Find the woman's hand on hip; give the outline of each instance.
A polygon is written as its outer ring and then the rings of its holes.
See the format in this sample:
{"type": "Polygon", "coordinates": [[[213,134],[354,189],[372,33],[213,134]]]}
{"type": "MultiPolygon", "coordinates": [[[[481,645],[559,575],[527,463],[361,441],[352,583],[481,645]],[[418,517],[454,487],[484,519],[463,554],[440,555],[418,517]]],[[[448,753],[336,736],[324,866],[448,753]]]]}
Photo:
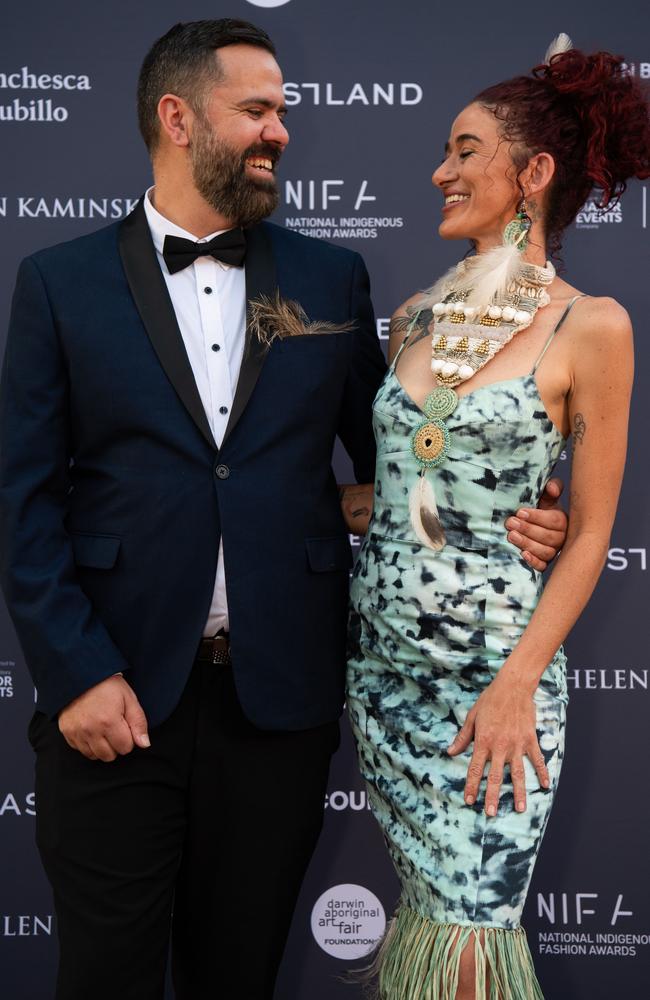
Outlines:
{"type": "Polygon", "coordinates": [[[447,751],[453,757],[465,751],[473,741],[474,749],[468,769],[464,793],[466,805],[473,805],[478,796],[480,784],[489,763],[484,809],[488,816],[496,816],[506,765],[510,770],[516,811],[523,812],[526,807],[526,795],[524,757],[528,756],[534,767],[541,787],[549,788],[550,781],[545,761],[537,738],[535,705],[529,688],[519,685],[509,677],[498,675],[480,696],[470,711],[461,729],[447,751]]]}

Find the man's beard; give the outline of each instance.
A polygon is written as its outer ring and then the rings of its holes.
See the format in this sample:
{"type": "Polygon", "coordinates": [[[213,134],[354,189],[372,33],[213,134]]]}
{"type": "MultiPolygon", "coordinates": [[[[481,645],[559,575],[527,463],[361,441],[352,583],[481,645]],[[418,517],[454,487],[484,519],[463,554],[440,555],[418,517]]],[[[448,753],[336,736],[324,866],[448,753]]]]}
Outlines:
{"type": "Polygon", "coordinates": [[[280,154],[276,146],[262,143],[250,147],[241,154],[215,136],[208,124],[202,123],[194,128],[190,148],[193,181],[200,194],[215,211],[243,227],[256,224],[271,214],[277,206],[279,199],[277,183],[274,175],[269,172],[269,179],[251,179],[246,172],[246,160],[253,155],[269,158],[275,166],[280,154]]]}

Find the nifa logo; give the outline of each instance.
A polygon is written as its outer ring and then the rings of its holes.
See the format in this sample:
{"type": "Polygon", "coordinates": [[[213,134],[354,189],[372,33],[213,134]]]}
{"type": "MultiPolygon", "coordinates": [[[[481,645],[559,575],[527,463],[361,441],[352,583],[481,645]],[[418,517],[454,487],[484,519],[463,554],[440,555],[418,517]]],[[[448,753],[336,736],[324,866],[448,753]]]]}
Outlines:
{"type": "Polygon", "coordinates": [[[623,894],[619,893],[615,899],[608,900],[601,904],[597,902],[601,898],[601,894],[592,892],[558,893],[552,891],[545,894],[541,892],[537,892],[537,915],[540,920],[544,920],[553,925],[557,924],[565,926],[574,923],[580,927],[587,917],[595,916],[605,920],[611,927],[616,926],[620,918],[634,916],[633,911],[623,909],[623,894]]]}

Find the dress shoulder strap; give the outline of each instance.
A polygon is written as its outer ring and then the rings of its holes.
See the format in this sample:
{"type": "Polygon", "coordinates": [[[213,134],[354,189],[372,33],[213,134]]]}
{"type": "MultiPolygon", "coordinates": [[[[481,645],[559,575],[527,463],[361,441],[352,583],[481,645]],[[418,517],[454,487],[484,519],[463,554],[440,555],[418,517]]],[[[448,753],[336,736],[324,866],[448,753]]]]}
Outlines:
{"type": "Polygon", "coordinates": [[[531,372],[531,376],[535,374],[541,362],[552,342],[555,336],[564,323],[576,302],[579,299],[587,296],[583,293],[573,297],[566,307],[563,313],[554,328],[535,362],[531,372]]]}

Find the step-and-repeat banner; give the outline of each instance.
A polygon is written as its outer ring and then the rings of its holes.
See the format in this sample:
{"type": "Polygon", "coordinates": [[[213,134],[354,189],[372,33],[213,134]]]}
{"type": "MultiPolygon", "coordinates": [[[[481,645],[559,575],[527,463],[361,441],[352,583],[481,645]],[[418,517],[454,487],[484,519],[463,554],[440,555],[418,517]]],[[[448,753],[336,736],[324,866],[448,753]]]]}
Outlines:
{"type": "MultiPolygon", "coordinates": [[[[0,311],[4,330],[18,261],[40,247],[67,240],[124,217],[150,182],[149,164],[136,127],[134,92],[140,63],[151,42],[179,20],[229,16],[251,19],[272,34],[284,72],[291,143],[282,161],[282,199],[274,220],[286,227],[361,251],[371,273],[379,337],[386,341],[389,314],[413,291],[426,285],[459,256],[459,245],[441,243],[437,236],[441,199],[430,183],[454,116],[478,90],[538,63],[552,37],[563,29],[585,50],[603,48],[626,55],[631,73],[650,78],[649,19],[634,0],[618,0],[614,11],[600,0],[573,0],[557,5],[437,4],[414,0],[231,0],[227,3],[167,0],[154,3],[22,0],[5,6],[0,42],[0,133],[2,144],[0,191],[0,311]]],[[[567,756],[555,808],[533,880],[524,920],[547,1000],[605,1000],[613,995],[642,1000],[650,995],[649,711],[648,486],[647,293],[650,184],[632,183],[619,206],[600,214],[591,197],[566,236],[563,256],[569,281],[589,293],[613,295],[629,309],[636,329],[638,370],[626,476],[607,564],[591,604],[568,641],[570,704],[567,756]]],[[[380,939],[399,889],[370,812],[347,729],[332,769],[323,837],[304,884],[275,1000],[352,1000],[361,990],[343,977],[380,939]]],[[[0,607],[0,995],[6,1000],[51,1000],[56,962],[56,930],[50,893],[34,844],[33,760],[25,734],[35,695],[6,611],[0,607]]],[[[335,461],[341,481],[351,474],[342,452],[335,461]]],[[[568,479],[570,455],[562,454],[558,474],[568,479]]]]}

